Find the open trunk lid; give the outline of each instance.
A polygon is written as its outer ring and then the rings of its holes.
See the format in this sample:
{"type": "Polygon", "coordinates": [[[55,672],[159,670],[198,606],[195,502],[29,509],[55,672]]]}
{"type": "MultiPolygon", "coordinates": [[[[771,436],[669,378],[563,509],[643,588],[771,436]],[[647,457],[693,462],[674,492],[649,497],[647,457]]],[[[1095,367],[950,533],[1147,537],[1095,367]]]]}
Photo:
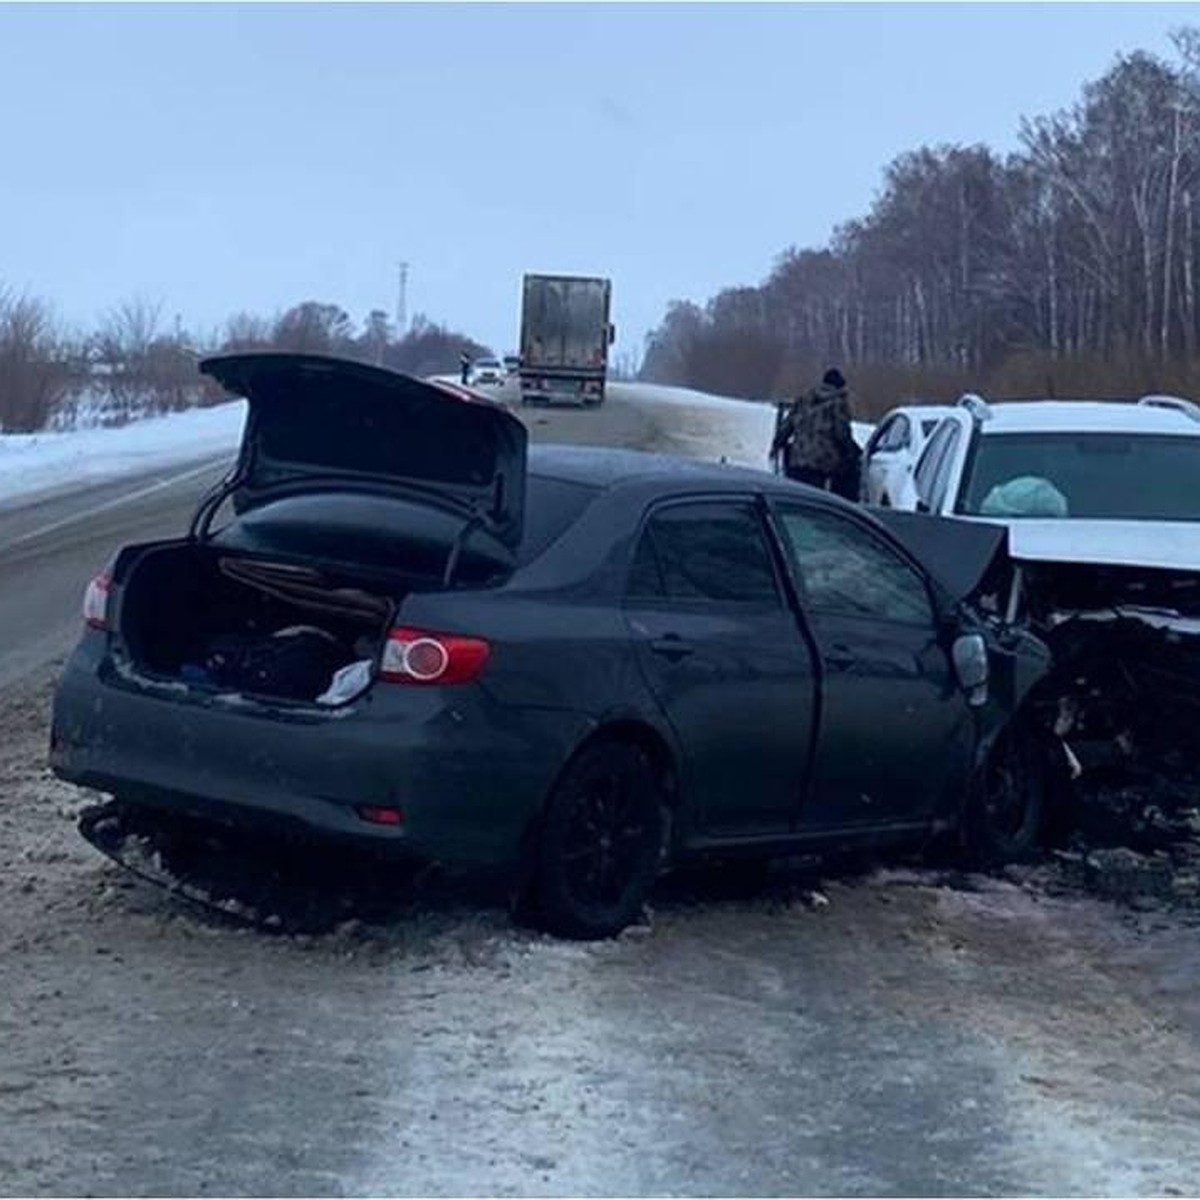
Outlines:
{"type": "Polygon", "coordinates": [[[419,379],[367,364],[326,356],[280,352],[259,352],[212,357],[201,362],[199,370],[250,405],[232,496],[239,511],[251,510],[284,494],[329,487],[395,491],[407,499],[453,512],[479,523],[510,549],[518,544],[522,535],[527,443],[525,426],[501,406],[466,390],[419,379]]]}

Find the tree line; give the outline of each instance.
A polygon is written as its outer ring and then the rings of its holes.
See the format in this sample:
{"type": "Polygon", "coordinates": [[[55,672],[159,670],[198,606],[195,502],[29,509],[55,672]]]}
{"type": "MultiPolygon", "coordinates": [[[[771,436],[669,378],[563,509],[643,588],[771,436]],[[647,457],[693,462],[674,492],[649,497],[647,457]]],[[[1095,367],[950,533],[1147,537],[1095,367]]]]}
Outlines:
{"type": "Polygon", "coordinates": [[[476,357],[492,352],[468,336],[419,316],[399,335],[384,311],[374,309],[359,326],[338,305],[313,301],[302,302],[271,318],[243,311],[229,318],[221,329],[200,337],[165,319],[162,304],[135,297],[116,306],[89,331],[71,331],[56,319],[50,304],[41,297],[0,289],[0,431],[8,433],[75,427],[80,423],[118,425],[142,416],[157,415],[227,399],[223,392],[197,374],[197,361],[209,353],[262,349],[336,354],[377,363],[415,375],[457,372],[461,352],[476,357]]]}
{"type": "Polygon", "coordinates": [[[870,212],[837,228],[827,246],[783,252],[763,284],[725,289],[705,304],[675,301],[647,340],[641,378],[725,394],[760,397],[787,394],[812,383],[823,367],[835,362],[851,373],[867,411],[876,413],[903,398],[944,400],[967,388],[1009,396],[1080,395],[1114,397],[1154,389],[1196,392],[1200,380],[1200,29],[1177,30],[1171,61],[1142,52],[1122,55],[1102,78],[1083,87],[1079,101],[1065,111],[1022,121],[1019,152],[1002,156],[983,145],[919,147],[890,163],[870,212]]]}

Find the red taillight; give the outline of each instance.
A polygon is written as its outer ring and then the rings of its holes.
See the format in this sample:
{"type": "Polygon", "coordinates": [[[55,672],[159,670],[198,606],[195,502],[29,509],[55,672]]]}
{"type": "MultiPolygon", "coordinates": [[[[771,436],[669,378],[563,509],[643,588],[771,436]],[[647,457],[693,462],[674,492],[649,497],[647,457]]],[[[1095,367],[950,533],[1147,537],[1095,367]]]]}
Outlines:
{"type": "Polygon", "coordinates": [[[108,629],[107,612],[112,583],[108,574],[101,574],[92,579],[86,590],[83,603],[83,619],[88,627],[99,630],[108,629]]]}
{"type": "Polygon", "coordinates": [[[470,682],[481,674],[490,656],[490,644],[481,639],[456,635],[436,634],[408,628],[392,630],[385,644],[381,663],[380,678],[389,682],[413,685],[449,685],[470,682]]]}
{"type": "Polygon", "coordinates": [[[366,822],[384,826],[399,827],[405,823],[405,815],[402,809],[390,807],[368,806],[361,806],[356,809],[358,817],[366,822]]]}

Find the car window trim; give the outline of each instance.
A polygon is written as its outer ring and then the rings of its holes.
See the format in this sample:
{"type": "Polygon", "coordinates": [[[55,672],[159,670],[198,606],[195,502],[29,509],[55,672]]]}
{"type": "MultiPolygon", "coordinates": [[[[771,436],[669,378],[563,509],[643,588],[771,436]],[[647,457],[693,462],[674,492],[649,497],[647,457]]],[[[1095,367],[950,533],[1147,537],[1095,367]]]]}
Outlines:
{"type": "MultiPolygon", "coordinates": [[[[784,577],[774,549],[774,537],[767,518],[765,498],[760,491],[742,492],[704,492],[660,498],[648,502],[633,537],[622,590],[622,607],[665,608],[690,612],[789,612],[791,605],[788,582],[784,577]],[[673,598],[667,594],[646,597],[631,595],[628,590],[630,576],[638,549],[654,516],[665,509],[706,503],[744,505],[750,508],[758,523],[764,549],[770,563],[776,590],[775,603],[746,600],[720,600],[705,598],[673,598]]],[[[662,587],[665,594],[666,584],[659,550],[650,533],[662,587]]]]}

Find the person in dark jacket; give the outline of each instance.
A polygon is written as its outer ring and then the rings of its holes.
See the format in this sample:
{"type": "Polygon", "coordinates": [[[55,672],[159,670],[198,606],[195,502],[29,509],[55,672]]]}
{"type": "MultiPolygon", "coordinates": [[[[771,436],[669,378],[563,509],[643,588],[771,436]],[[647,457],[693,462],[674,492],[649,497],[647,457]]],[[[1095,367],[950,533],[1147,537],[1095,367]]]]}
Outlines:
{"type": "Polygon", "coordinates": [[[467,385],[469,379],[471,363],[471,359],[467,353],[463,352],[460,355],[460,378],[463,385],[467,385]]]}
{"type": "Polygon", "coordinates": [[[772,455],[783,454],[786,475],[790,478],[813,486],[832,490],[848,499],[858,500],[861,451],[854,440],[847,382],[838,368],[831,368],[824,374],[821,384],[810,392],[797,398],[781,423],[771,446],[772,455]]]}

